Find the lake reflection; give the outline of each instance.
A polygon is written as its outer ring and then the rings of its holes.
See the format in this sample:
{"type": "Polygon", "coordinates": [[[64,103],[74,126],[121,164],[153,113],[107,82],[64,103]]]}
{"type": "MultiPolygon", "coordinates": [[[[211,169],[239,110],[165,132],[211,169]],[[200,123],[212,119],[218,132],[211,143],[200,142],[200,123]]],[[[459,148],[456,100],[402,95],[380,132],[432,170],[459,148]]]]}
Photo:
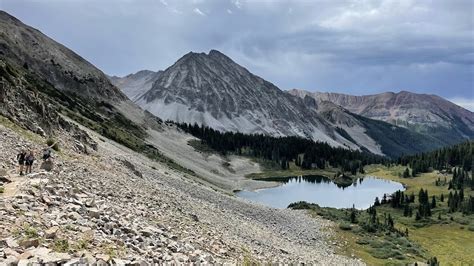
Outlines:
{"type": "Polygon", "coordinates": [[[275,181],[283,184],[277,187],[259,190],[254,192],[246,191],[237,192],[237,196],[269,206],[277,208],[285,208],[291,203],[299,201],[305,201],[311,203],[315,203],[322,207],[349,208],[354,205],[358,209],[365,209],[369,207],[373,204],[376,197],[382,198],[384,194],[390,194],[398,190],[404,190],[403,184],[395,182],[371,177],[359,178],[351,185],[345,187],[334,183],[329,178],[322,176],[313,175],[309,176],[289,177],[264,179],[267,181],[275,181]]]}

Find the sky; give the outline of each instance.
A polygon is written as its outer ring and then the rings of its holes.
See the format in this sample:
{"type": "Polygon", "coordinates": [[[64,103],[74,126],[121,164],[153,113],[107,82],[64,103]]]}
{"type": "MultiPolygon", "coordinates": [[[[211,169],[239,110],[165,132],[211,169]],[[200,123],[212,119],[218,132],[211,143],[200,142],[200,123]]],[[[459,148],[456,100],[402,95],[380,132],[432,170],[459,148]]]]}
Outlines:
{"type": "Polygon", "coordinates": [[[405,90],[420,93],[437,94],[474,111],[474,1],[448,0],[358,0],[343,0],[321,1],[299,0],[290,1],[248,0],[61,0],[0,0],[0,8],[73,50],[108,74],[122,76],[145,69],[164,70],[188,52],[208,52],[212,49],[219,50],[255,74],[273,83],[283,90],[297,88],[313,91],[326,91],[360,95],[405,90]]]}

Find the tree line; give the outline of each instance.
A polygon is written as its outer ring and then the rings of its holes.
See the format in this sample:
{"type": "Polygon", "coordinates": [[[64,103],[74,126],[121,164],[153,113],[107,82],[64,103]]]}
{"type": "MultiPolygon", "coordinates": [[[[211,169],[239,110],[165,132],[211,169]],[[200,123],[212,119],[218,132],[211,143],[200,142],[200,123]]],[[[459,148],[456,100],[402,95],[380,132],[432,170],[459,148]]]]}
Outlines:
{"type": "Polygon", "coordinates": [[[364,173],[363,166],[376,163],[385,163],[389,160],[384,157],[365,152],[350,150],[339,147],[333,147],[326,143],[320,142],[316,142],[312,140],[296,136],[276,137],[259,134],[246,134],[235,132],[222,132],[206,126],[201,126],[194,124],[180,123],[178,127],[203,141],[207,145],[211,148],[223,154],[234,154],[254,157],[272,161],[280,165],[282,169],[288,169],[289,163],[293,161],[298,166],[304,169],[333,167],[339,168],[344,172],[348,172],[355,174],[359,172],[364,173]]]}
{"type": "Polygon", "coordinates": [[[397,163],[405,166],[409,166],[412,170],[411,176],[415,176],[420,173],[428,172],[432,170],[439,170],[450,169],[454,167],[458,167],[462,169],[463,172],[472,172],[474,167],[473,166],[474,162],[473,157],[474,141],[467,141],[459,144],[439,149],[429,152],[406,156],[402,156],[398,158],[397,163]]]}

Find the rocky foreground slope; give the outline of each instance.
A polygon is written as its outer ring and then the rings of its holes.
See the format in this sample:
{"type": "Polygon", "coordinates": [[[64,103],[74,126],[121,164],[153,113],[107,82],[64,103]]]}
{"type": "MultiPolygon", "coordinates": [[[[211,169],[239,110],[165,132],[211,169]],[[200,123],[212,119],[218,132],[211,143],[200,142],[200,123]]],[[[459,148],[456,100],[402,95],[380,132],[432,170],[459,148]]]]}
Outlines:
{"type": "Polygon", "coordinates": [[[124,147],[90,132],[92,141],[97,142],[97,151],[86,151],[82,143],[64,132],[60,140],[62,151],[56,155],[54,171],[45,172],[35,167],[34,173],[21,178],[14,173],[15,166],[14,155],[23,147],[39,150],[45,140],[37,135],[28,134],[14,126],[6,127],[0,124],[0,168],[13,183],[6,184],[4,194],[0,194],[0,264],[25,264],[29,262],[74,263],[81,262],[116,263],[165,262],[238,263],[255,261],[287,263],[298,262],[327,264],[360,263],[334,254],[334,248],[326,242],[331,235],[331,223],[322,219],[310,217],[303,212],[291,210],[277,210],[253,204],[230,195],[215,191],[204,185],[198,183],[191,177],[147,158],[124,147]]]}

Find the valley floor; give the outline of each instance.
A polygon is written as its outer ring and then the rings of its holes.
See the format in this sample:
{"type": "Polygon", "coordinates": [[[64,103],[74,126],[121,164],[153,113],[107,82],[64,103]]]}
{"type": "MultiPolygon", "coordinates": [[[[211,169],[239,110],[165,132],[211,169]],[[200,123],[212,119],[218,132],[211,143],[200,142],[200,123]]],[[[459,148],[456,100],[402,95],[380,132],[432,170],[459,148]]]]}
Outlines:
{"type": "MultiPolygon", "coordinates": [[[[98,143],[98,150],[86,154],[82,151],[82,144],[64,132],[60,137],[61,151],[55,155],[55,169],[51,172],[45,172],[35,167],[34,174],[20,178],[15,172],[15,156],[21,148],[33,149],[39,152],[46,140],[16,127],[5,120],[0,121],[0,167],[14,183],[6,184],[4,192],[0,194],[0,264],[20,262],[94,262],[103,261],[119,263],[144,261],[164,262],[245,263],[259,262],[337,264],[361,264],[361,261],[335,254],[334,248],[326,243],[333,235],[333,223],[327,220],[309,217],[305,211],[279,210],[250,203],[222,191],[216,187],[212,188],[193,177],[160,164],[89,131],[90,136],[98,143]]],[[[160,142],[155,142],[158,148],[166,144],[163,137],[160,142]]],[[[223,184],[232,184],[236,182],[223,180],[223,184]]],[[[254,171],[244,166],[241,171],[254,171]]]]}
{"type": "MultiPolygon", "coordinates": [[[[429,173],[423,173],[416,177],[406,178],[399,177],[405,168],[398,166],[388,168],[381,166],[373,166],[367,169],[368,173],[375,176],[386,179],[399,182],[405,185],[407,194],[414,193],[416,196],[421,188],[428,190],[430,197],[434,195],[437,200],[437,207],[433,209],[433,215],[429,218],[416,222],[413,217],[403,217],[403,211],[394,209],[387,207],[383,211],[391,213],[397,222],[396,226],[403,228],[407,227],[410,231],[410,238],[419,244],[433,256],[436,256],[442,265],[470,265],[474,264],[474,215],[465,215],[459,212],[448,213],[447,196],[449,194],[448,185],[444,185],[436,186],[436,180],[451,179],[452,174],[445,175],[436,171],[429,173]],[[439,201],[442,193],[446,199],[443,202],[439,201]],[[441,219],[437,218],[439,214],[441,219]]],[[[470,189],[465,189],[466,197],[470,195],[474,197],[474,192],[470,189]]]]}
{"type": "MultiPolygon", "coordinates": [[[[341,224],[345,224],[349,214],[348,210],[341,209],[323,208],[308,211],[316,218],[325,217],[334,221],[334,229],[336,233],[332,242],[340,254],[359,257],[369,265],[402,264],[417,262],[424,262],[431,257],[435,257],[444,265],[472,265],[474,261],[474,228],[473,215],[465,215],[459,212],[449,213],[447,205],[447,197],[450,191],[447,185],[436,185],[436,180],[451,179],[451,174],[445,175],[436,171],[429,173],[423,173],[416,177],[405,178],[401,177],[405,168],[401,166],[393,166],[389,168],[381,165],[372,165],[365,167],[366,175],[401,183],[405,186],[407,195],[413,193],[417,196],[421,188],[428,190],[430,197],[435,196],[437,200],[437,207],[433,209],[432,217],[416,221],[414,217],[404,217],[402,209],[395,209],[384,205],[377,207],[380,219],[389,214],[395,219],[395,227],[402,231],[409,230],[409,238],[397,237],[381,237],[374,234],[368,237],[363,233],[348,230],[343,225],[340,229],[341,224]],[[397,259],[388,255],[392,251],[396,253],[397,248],[390,250],[389,245],[400,246],[400,240],[407,242],[408,248],[400,248],[404,259],[397,259]],[[375,242],[386,243],[376,248],[366,244],[368,238],[375,242]],[[419,252],[418,254],[410,253],[410,248],[419,252]],[[443,202],[439,201],[442,193],[445,199],[443,202]],[[377,254],[384,251],[385,255],[377,254]]],[[[280,177],[307,175],[323,175],[333,179],[336,170],[332,169],[320,170],[303,170],[290,163],[290,170],[284,170],[266,169],[262,172],[249,174],[248,178],[262,179],[280,177]]],[[[465,190],[466,196],[474,196],[474,191],[469,189],[465,190]]]]}

